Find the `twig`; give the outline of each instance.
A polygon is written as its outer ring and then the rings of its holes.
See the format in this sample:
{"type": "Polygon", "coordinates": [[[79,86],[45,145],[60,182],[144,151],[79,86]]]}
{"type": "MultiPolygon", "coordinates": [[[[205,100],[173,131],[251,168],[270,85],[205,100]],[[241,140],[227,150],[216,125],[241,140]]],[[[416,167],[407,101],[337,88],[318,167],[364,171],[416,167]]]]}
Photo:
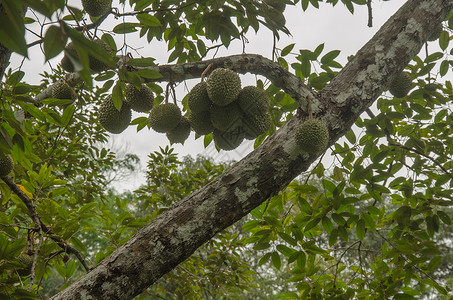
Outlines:
{"type": "Polygon", "coordinates": [[[66,253],[73,254],[77,257],[87,272],[91,270],[85,260],[78,250],[77,250],[70,245],[64,240],[54,234],[52,230],[47,227],[41,220],[37,212],[33,202],[14,182],[10,176],[0,177],[8,186],[23,202],[27,206],[28,212],[30,216],[33,220],[35,224],[39,228],[61,247],[66,253]]]}
{"type": "Polygon", "coordinates": [[[372,18],[373,20],[372,11],[372,6],[371,4],[372,0],[368,0],[367,2],[368,12],[368,22],[367,26],[370,27],[374,26],[373,25],[372,18]]]}

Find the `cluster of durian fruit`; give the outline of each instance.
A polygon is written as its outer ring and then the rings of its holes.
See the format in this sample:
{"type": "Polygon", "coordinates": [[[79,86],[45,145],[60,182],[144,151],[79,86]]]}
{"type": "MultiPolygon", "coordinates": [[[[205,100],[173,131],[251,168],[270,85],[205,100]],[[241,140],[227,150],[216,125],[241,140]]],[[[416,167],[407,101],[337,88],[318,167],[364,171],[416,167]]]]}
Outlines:
{"type": "Polygon", "coordinates": [[[266,133],[271,125],[271,118],[269,112],[269,99],[264,91],[254,86],[247,86],[241,89],[241,81],[239,75],[230,69],[218,68],[213,71],[208,78],[195,85],[187,95],[188,114],[184,116],[177,104],[166,102],[153,107],[154,97],[149,87],[143,84],[139,90],[132,84],[126,84],[125,101],[119,111],[115,108],[111,96],[107,97],[98,109],[98,119],[101,125],[108,131],[112,133],[119,133],[125,130],[131,121],[131,109],[140,112],[146,112],[150,110],[149,119],[149,125],[154,131],[165,134],[171,143],[184,143],[192,130],[199,135],[207,135],[212,133],[214,143],[222,150],[232,150],[238,147],[244,139],[255,139],[260,135],[266,133]]]}
{"type": "Polygon", "coordinates": [[[241,81],[239,75],[235,72],[229,69],[221,68],[216,68],[209,76],[206,81],[202,81],[193,87],[187,96],[187,103],[190,111],[188,115],[188,120],[190,125],[195,132],[200,135],[206,135],[212,133],[214,142],[220,149],[227,150],[232,150],[238,147],[244,139],[255,140],[258,136],[267,132],[271,125],[271,118],[269,112],[269,99],[266,93],[261,89],[255,86],[247,86],[241,89],[241,81]]]}

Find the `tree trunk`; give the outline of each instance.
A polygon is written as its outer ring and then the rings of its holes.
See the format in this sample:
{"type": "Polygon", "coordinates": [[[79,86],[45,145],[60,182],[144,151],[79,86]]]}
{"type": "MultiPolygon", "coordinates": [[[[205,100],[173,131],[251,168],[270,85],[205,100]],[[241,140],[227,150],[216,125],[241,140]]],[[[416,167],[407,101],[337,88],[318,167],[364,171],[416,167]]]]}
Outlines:
{"type": "MultiPolygon", "coordinates": [[[[271,196],[276,194],[298,175],[307,169],[320,154],[310,155],[300,152],[295,143],[294,132],[307,117],[302,97],[311,93],[294,77],[275,64],[269,66],[261,73],[275,81],[302,105],[297,114],[263,144],[216,179],[153,220],[96,267],[52,299],[130,299],[139,294],[161,277],[187,258],[199,247],[219,232],[240,219],[271,196]]],[[[348,131],[360,114],[365,110],[381,95],[391,78],[402,70],[420,50],[430,33],[453,8],[452,0],[410,0],[397,12],[317,96],[313,91],[313,114],[328,123],[331,145],[348,131]]],[[[213,63],[221,64],[229,61],[235,64],[227,66],[240,72],[259,72],[257,68],[250,67],[268,61],[260,56],[246,55],[212,60],[213,63]]],[[[182,79],[200,75],[206,63],[191,63],[192,69],[186,69],[182,79]]],[[[168,79],[180,66],[163,66],[158,68],[168,79]]]]}

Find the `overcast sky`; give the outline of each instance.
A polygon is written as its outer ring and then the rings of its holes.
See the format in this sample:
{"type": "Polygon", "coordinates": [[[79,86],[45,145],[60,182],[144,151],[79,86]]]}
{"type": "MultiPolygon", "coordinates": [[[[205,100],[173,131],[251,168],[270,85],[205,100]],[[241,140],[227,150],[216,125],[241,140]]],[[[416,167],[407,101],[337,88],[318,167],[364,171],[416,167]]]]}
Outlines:
{"type": "MultiPolygon", "coordinates": [[[[282,35],[277,45],[280,49],[295,42],[294,53],[298,53],[298,49],[307,49],[314,50],[320,43],[325,43],[324,54],[329,51],[337,49],[341,51],[338,61],[344,65],[348,56],[356,53],[374,34],[381,25],[406,1],[402,0],[379,1],[373,0],[373,28],[367,27],[368,13],[366,6],[357,6],[353,16],[340,1],[335,7],[321,2],[319,10],[311,6],[303,13],[300,3],[296,6],[288,6],[285,12],[286,24],[293,36],[282,35]]],[[[137,134],[135,126],[131,126],[120,135],[113,135],[112,142],[116,147],[127,146],[128,151],[141,157],[142,165],[146,165],[148,154],[169,144],[165,135],[144,129],[137,134]]],[[[238,149],[231,151],[222,151],[218,153],[212,145],[205,150],[203,146],[203,139],[194,140],[193,132],[184,145],[172,145],[180,156],[189,154],[193,156],[199,153],[209,155],[217,161],[234,159],[238,160],[254,149],[251,141],[244,142],[238,149]]],[[[272,49],[272,36],[270,31],[263,28],[256,36],[252,29],[247,36],[249,42],[246,47],[246,52],[260,54],[271,59],[272,49]]],[[[140,51],[141,56],[154,56],[159,64],[166,64],[168,56],[165,45],[152,43],[148,46],[146,39],[138,39],[138,34],[134,33],[126,35],[127,41],[137,47],[143,47],[140,51]]],[[[36,46],[29,51],[30,58],[24,62],[22,70],[26,72],[26,80],[36,84],[40,81],[38,74],[46,70],[50,70],[48,65],[44,65],[44,57],[40,52],[40,48],[36,46]]],[[[144,175],[141,173],[117,184],[121,190],[128,189],[132,190],[144,183],[144,175]]],[[[227,49],[223,49],[217,53],[216,57],[238,54],[242,53],[242,42],[235,42],[227,49]]],[[[251,75],[241,76],[243,86],[255,84],[255,76],[251,75]]],[[[13,54],[11,67],[15,69],[20,65],[22,57],[13,54]]],[[[187,92],[182,83],[177,89],[178,100],[182,99],[187,92]]],[[[103,28],[112,28],[120,21],[110,17],[103,28]]],[[[61,55],[51,60],[54,65],[60,61],[61,55]]],[[[80,1],[71,1],[71,5],[80,6],[80,1]]],[[[187,82],[189,88],[199,80],[187,82]]],[[[122,35],[117,37],[118,44],[122,44],[122,35]]],[[[133,118],[144,115],[134,114],[133,118]]],[[[135,57],[138,53],[132,53],[135,57]]]]}

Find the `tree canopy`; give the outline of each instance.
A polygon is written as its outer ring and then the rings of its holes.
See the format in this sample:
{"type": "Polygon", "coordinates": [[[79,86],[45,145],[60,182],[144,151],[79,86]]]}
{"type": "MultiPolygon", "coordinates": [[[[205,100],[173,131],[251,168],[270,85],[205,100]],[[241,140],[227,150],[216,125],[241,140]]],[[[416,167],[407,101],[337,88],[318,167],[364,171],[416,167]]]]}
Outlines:
{"type": "MultiPolygon", "coordinates": [[[[337,61],[342,45],[329,52],[322,43],[314,49],[296,49],[294,44],[280,45],[280,36],[298,33],[286,27],[285,8],[302,11],[322,7],[322,0],[213,0],[203,1],[139,0],[82,0],[82,7],[65,0],[1,0],[0,5],[0,60],[1,96],[0,157],[0,297],[10,299],[38,298],[69,299],[241,298],[310,299],[411,299],[421,297],[451,297],[452,277],[451,248],[453,144],[451,103],[453,99],[452,72],[453,1],[447,0],[408,0],[344,66],[337,61]],[[121,134],[127,126],[164,133],[172,143],[184,143],[193,130],[206,147],[214,144],[220,152],[234,150],[245,138],[254,141],[254,150],[238,162],[214,163],[209,157],[179,158],[167,144],[148,156],[146,183],[134,192],[120,193],[111,187],[130,173],[139,171],[137,155],[108,147],[108,134],[121,134]],[[245,52],[218,57],[217,53],[263,29],[273,34],[272,58],[245,52]],[[41,84],[30,84],[23,70],[7,68],[13,52],[28,57],[32,51],[41,51],[52,71],[35,70],[41,84]],[[144,56],[139,49],[147,44],[165,45],[169,56],[166,64],[157,64],[153,55],[144,56]],[[196,78],[200,84],[181,93],[174,86],[196,78]],[[254,74],[255,84],[246,88],[238,75],[254,74]],[[139,35],[139,44],[130,43],[127,37],[139,35]]],[[[367,6],[371,26],[373,2],[364,0],[326,0],[329,5],[342,5],[352,13],[359,6],[367,6]]]]}

